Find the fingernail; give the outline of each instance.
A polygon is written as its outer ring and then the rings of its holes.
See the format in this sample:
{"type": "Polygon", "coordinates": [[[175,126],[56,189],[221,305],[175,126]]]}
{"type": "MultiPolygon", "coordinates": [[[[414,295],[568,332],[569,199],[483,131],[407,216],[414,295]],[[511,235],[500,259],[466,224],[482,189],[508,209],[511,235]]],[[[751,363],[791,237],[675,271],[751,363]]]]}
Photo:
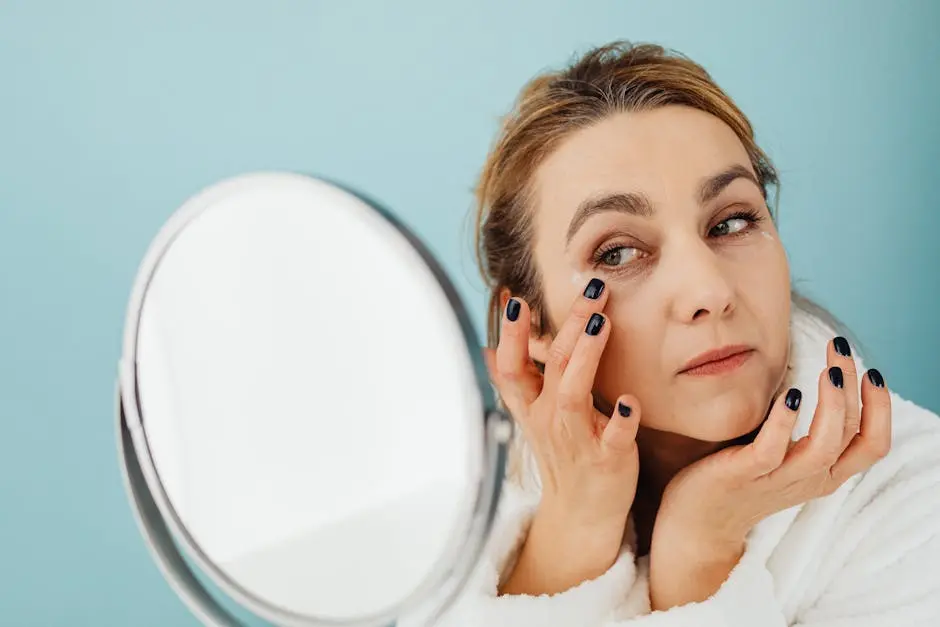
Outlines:
{"type": "Polygon", "coordinates": [[[836,336],[833,340],[834,347],[836,351],[840,356],[847,357],[851,357],[851,352],[850,345],[847,339],[841,336],[836,336]]]}
{"type": "Polygon", "coordinates": [[[798,411],[802,398],[802,394],[800,390],[796,388],[791,388],[788,392],[785,398],[785,406],[792,411],[798,411]]]}
{"type": "Polygon", "coordinates": [[[627,405],[622,402],[618,402],[618,411],[621,416],[626,418],[631,416],[632,411],[631,407],[627,405]]]}
{"type": "Polygon", "coordinates": [[[872,384],[879,388],[884,388],[884,381],[883,377],[880,372],[876,369],[872,368],[873,369],[869,369],[867,374],[869,379],[872,384]]]}
{"type": "Polygon", "coordinates": [[[595,336],[599,334],[605,323],[605,318],[601,315],[595,312],[591,317],[586,327],[586,333],[591,336],[595,336]]]}
{"type": "Polygon", "coordinates": [[[594,300],[598,299],[604,291],[605,285],[603,281],[597,278],[593,278],[588,284],[584,291],[584,296],[589,299],[594,300]]]}
{"type": "Polygon", "coordinates": [[[511,298],[508,302],[506,312],[507,317],[510,322],[514,322],[518,319],[521,309],[521,305],[519,301],[515,298],[511,298]]]}
{"type": "Polygon", "coordinates": [[[843,388],[844,382],[843,377],[843,373],[840,367],[835,366],[830,368],[828,372],[830,381],[835,388],[843,388]]]}

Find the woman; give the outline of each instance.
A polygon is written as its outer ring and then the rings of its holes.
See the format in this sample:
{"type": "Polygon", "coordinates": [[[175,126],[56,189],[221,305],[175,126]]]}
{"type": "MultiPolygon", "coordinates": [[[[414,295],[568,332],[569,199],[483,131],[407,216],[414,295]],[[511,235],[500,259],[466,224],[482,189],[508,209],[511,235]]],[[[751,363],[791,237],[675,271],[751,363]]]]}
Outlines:
{"type": "Polygon", "coordinates": [[[788,263],[767,198],[777,182],[776,171],[756,143],[749,121],[698,64],[655,46],[617,43],[591,52],[563,71],[538,77],[523,90],[485,165],[478,190],[481,266],[492,291],[487,359],[493,381],[520,430],[494,533],[474,578],[445,623],[472,626],[625,626],[940,625],[940,420],[890,391],[878,370],[866,368],[832,317],[791,291],[788,263]]]}

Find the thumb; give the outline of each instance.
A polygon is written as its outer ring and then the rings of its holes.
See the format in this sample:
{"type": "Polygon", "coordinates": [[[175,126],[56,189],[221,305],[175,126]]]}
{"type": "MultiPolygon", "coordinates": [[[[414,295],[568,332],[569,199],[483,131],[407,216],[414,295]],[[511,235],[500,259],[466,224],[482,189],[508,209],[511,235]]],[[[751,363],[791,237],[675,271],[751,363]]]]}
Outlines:
{"type": "Polygon", "coordinates": [[[601,439],[603,449],[614,452],[630,452],[634,449],[640,416],[640,408],[636,397],[624,395],[617,400],[611,417],[605,428],[601,439]]]}

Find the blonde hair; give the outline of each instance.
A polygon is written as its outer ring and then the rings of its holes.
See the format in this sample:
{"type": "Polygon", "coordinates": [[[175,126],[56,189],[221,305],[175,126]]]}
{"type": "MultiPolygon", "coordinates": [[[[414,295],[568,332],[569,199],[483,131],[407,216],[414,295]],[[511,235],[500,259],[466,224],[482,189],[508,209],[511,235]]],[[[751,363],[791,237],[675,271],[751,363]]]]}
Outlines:
{"type": "MultiPolygon", "coordinates": [[[[749,120],[726,93],[720,89],[703,67],[678,53],[656,45],[618,41],[589,51],[565,68],[536,76],[524,86],[508,115],[503,120],[498,136],[488,155],[476,189],[476,251],[479,268],[488,289],[487,346],[498,346],[501,315],[500,293],[504,287],[529,303],[538,333],[554,333],[545,314],[540,276],[532,252],[534,214],[532,182],[538,165],[569,135],[616,113],[648,110],[670,105],[684,105],[712,114],[733,130],[745,148],[766,199],[779,182],[775,168],[757,143],[749,120]]],[[[829,322],[834,329],[844,327],[833,315],[794,290],[793,304],[829,322]]],[[[519,438],[510,457],[509,477],[519,479],[523,464],[524,444],[519,438]]],[[[770,211],[776,222],[776,201],[770,211]]]]}

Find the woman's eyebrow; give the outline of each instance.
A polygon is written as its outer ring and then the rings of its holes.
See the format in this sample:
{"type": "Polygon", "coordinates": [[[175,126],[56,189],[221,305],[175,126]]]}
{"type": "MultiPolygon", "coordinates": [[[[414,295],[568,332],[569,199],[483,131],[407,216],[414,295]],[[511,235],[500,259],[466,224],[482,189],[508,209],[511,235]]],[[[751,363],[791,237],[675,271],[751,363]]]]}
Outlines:
{"type": "Polygon", "coordinates": [[[616,192],[588,198],[581,202],[575,212],[570,222],[566,238],[566,250],[575,235],[585,222],[596,215],[612,211],[647,218],[651,217],[654,213],[654,208],[651,202],[644,194],[635,192],[616,192]]]}
{"type": "MultiPolygon", "coordinates": [[[[639,192],[614,192],[588,198],[581,202],[570,221],[566,237],[566,250],[576,234],[587,221],[596,215],[608,212],[617,212],[644,218],[651,218],[656,210],[648,197],[639,192]]],[[[700,184],[698,194],[699,203],[703,205],[713,200],[733,182],[740,178],[751,181],[758,189],[763,190],[759,182],[750,169],[740,164],[735,164],[718,173],[707,177],[700,184]]]]}
{"type": "Polygon", "coordinates": [[[707,177],[700,183],[698,199],[701,206],[713,200],[726,188],[734,181],[741,178],[751,181],[758,189],[763,190],[761,185],[750,169],[740,164],[735,164],[718,173],[707,177]]]}

